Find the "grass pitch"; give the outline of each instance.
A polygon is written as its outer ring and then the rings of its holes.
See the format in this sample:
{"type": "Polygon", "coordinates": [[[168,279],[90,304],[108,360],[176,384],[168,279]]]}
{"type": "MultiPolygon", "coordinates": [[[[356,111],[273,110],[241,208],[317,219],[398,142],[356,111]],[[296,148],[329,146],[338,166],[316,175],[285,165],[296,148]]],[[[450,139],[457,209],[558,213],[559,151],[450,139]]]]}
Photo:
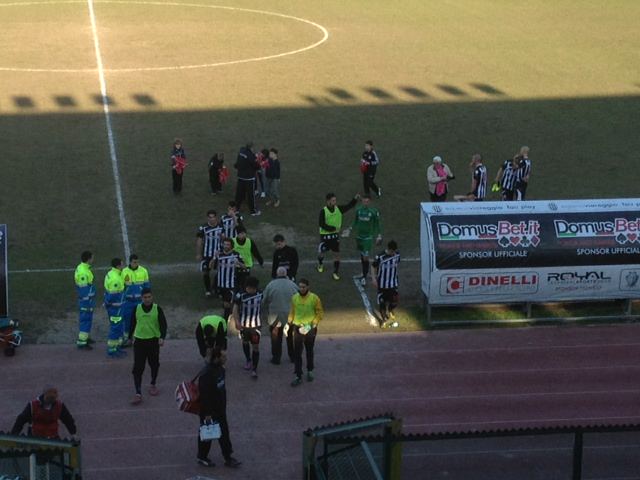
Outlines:
{"type": "MultiPolygon", "coordinates": [[[[377,179],[385,192],[376,204],[382,210],[385,238],[396,238],[405,257],[418,256],[418,203],[428,198],[425,177],[429,158],[439,153],[457,174],[451,193],[465,193],[469,187],[467,164],[472,152],[483,152],[491,175],[522,143],[531,146],[534,169],[529,198],[636,196],[640,84],[638,59],[640,6],[634,1],[533,2],[525,6],[509,1],[465,1],[451,2],[331,2],[296,4],[284,1],[234,2],[233,9],[210,8],[213,2],[95,2],[95,8],[131,247],[150,268],[159,303],[173,310],[174,335],[188,334],[200,314],[220,306],[202,298],[200,277],[195,270],[195,229],[209,207],[221,210],[234,193],[230,184],[219,198],[208,195],[205,164],[212,152],[223,151],[232,165],[239,145],[250,139],[260,147],[278,147],[283,165],[282,207],[246,221],[251,234],[269,259],[273,233],[283,232],[305,260],[314,260],[317,237],[316,217],[327,191],[334,191],[343,202],[362,188],[357,164],[364,140],[373,139],[382,162],[377,179]],[[167,153],[174,137],[183,137],[190,161],[181,198],[171,194],[167,153]],[[301,49],[322,39],[322,31],[308,23],[238,8],[275,12],[313,21],[329,31],[329,40],[309,51],[273,59],[205,68],[177,68],[255,58],[301,49]],[[180,269],[165,269],[163,264],[194,264],[180,269]]],[[[123,249],[87,3],[42,4],[0,2],[0,42],[11,47],[0,50],[0,135],[4,140],[0,221],[9,225],[11,271],[74,268],[82,249],[94,250],[98,267],[106,267],[112,256],[121,256],[123,249]]],[[[51,330],[75,332],[74,296],[71,272],[11,273],[11,310],[31,336],[62,342],[51,330]]],[[[310,263],[300,269],[326,302],[326,331],[367,330],[361,301],[350,280],[359,265],[344,265],[340,284],[314,272],[310,263]]],[[[403,325],[420,329],[418,263],[404,264],[402,272],[403,325]]],[[[343,241],[343,258],[358,259],[351,239],[343,241]]],[[[444,311],[445,317],[483,314],[444,311]]],[[[264,284],[268,270],[257,272],[264,284]]]]}

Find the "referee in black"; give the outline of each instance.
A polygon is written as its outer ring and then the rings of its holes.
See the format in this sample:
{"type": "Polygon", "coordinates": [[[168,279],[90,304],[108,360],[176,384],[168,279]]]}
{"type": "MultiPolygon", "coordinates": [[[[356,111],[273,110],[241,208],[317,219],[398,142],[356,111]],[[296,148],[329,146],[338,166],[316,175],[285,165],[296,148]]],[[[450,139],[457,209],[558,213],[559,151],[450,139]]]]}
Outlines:
{"type": "MultiPolygon", "coordinates": [[[[207,223],[199,226],[196,236],[196,258],[200,263],[200,269],[203,274],[203,280],[205,291],[205,296],[209,297],[213,296],[210,272],[213,266],[214,260],[221,247],[221,240],[224,230],[215,210],[207,210],[207,223]]],[[[213,289],[217,292],[217,286],[214,284],[213,289]]]]}
{"type": "Polygon", "coordinates": [[[377,299],[383,323],[382,324],[383,328],[390,326],[398,327],[394,311],[398,303],[398,266],[400,259],[397,243],[393,240],[389,241],[385,250],[376,256],[372,266],[371,276],[372,282],[377,288],[377,299]]]}
{"type": "Polygon", "coordinates": [[[251,276],[246,279],[243,292],[237,292],[233,312],[236,328],[241,334],[243,350],[245,355],[246,363],[244,369],[250,371],[252,379],[257,379],[257,369],[260,354],[259,349],[259,345],[261,334],[261,308],[263,296],[262,292],[258,288],[259,282],[257,278],[251,276]]]}
{"type": "Polygon", "coordinates": [[[277,278],[277,271],[279,267],[284,267],[287,271],[287,278],[295,282],[295,277],[296,277],[299,264],[299,259],[297,250],[293,247],[287,245],[284,236],[281,234],[276,234],[273,238],[275,249],[273,256],[271,276],[272,279],[277,278]]]}

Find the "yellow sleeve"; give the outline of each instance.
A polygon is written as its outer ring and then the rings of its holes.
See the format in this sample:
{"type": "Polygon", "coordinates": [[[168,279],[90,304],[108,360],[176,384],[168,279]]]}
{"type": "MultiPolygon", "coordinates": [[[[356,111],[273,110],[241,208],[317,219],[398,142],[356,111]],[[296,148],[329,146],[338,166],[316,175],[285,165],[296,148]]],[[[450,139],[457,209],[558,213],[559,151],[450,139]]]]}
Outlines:
{"type": "Polygon", "coordinates": [[[292,323],[295,317],[295,304],[292,297],[289,314],[288,318],[288,322],[291,323],[292,323]]]}
{"type": "Polygon", "coordinates": [[[319,297],[317,295],[316,297],[315,316],[314,318],[313,325],[316,326],[319,324],[323,317],[323,312],[324,314],[322,303],[319,297]]]}

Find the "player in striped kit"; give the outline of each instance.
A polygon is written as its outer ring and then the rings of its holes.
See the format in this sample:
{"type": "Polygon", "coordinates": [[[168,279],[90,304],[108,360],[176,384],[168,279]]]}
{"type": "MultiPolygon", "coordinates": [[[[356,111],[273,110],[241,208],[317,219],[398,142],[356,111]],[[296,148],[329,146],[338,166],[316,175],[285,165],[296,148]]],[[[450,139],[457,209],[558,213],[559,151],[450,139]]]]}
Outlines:
{"type": "Polygon", "coordinates": [[[388,326],[397,327],[398,323],[395,320],[395,316],[394,311],[398,303],[398,266],[400,259],[397,243],[392,240],[389,241],[385,250],[375,257],[372,267],[372,282],[377,288],[377,299],[381,315],[383,321],[382,326],[383,328],[388,326]]]}
{"type": "Polygon", "coordinates": [[[244,368],[251,371],[252,378],[257,379],[257,368],[260,354],[259,349],[259,345],[261,334],[261,309],[263,294],[258,288],[259,282],[257,278],[253,277],[248,277],[245,282],[244,291],[236,293],[233,311],[233,315],[236,327],[241,334],[243,350],[245,355],[246,363],[244,368]]]}
{"type": "MultiPolygon", "coordinates": [[[[199,226],[196,236],[196,258],[200,263],[200,269],[203,274],[203,279],[206,297],[213,296],[210,272],[214,265],[214,261],[220,249],[220,243],[224,229],[218,219],[217,213],[214,209],[207,211],[207,223],[199,226]]],[[[218,287],[214,284],[213,288],[217,293],[218,287]]]]}
{"type": "Polygon", "coordinates": [[[519,167],[519,157],[516,156],[512,159],[505,160],[497,173],[494,184],[497,185],[501,192],[501,197],[503,201],[510,201],[514,200],[514,197],[516,185],[517,175],[519,167]]]}
{"type": "Polygon", "coordinates": [[[238,252],[233,250],[233,241],[229,238],[225,238],[222,243],[222,249],[218,254],[214,262],[217,270],[216,281],[221,296],[223,301],[223,318],[228,319],[232,311],[232,304],[237,284],[237,271],[245,268],[244,264],[238,252]]]}
{"type": "Polygon", "coordinates": [[[525,199],[526,192],[531,174],[531,161],[528,156],[530,150],[528,146],[522,146],[520,150],[520,167],[518,173],[518,178],[515,187],[515,200],[521,201],[525,199]]]}
{"type": "Polygon", "coordinates": [[[483,160],[481,154],[476,153],[472,157],[471,165],[473,169],[471,189],[470,195],[473,197],[474,201],[482,201],[485,199],[487,192],[487,168],[483,164],[483,160]]]}

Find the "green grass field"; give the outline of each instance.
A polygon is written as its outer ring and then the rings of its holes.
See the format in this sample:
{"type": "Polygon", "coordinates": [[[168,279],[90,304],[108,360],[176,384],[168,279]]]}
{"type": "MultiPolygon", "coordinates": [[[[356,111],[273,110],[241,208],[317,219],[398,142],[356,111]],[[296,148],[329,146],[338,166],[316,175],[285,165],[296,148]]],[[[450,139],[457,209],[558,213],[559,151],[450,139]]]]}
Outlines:
{"type": "MultiPolygon", "coordinates": [[[[209,196],[205,164],[213,152],[222,151],[231,165],[239,146],[252,139],[258,147],[278,147],[283,165],[282,205],[246,222],[251,235],[270,259],[272,235],[281,231],[309,262],[315,258],[317,213],[329,190],[345,201],[362,187],[357,163],[365,140],[374,139],[382,164],[377,178],[385,193],[376,203],[382,212],[386,239],[396,238],[405,258],[418,256],[418,203],[427,199],[426,168],[432,155],[440,154],[459,177],[452,184],[453,193],[466,193],[469,184],[467,166],[471,154],[482,151],[492,177],[501,162],[525,144],[531,147],[534,171],[529,191],[531,199],[637,196],[640,108],[640,3],[631,0],[514,2],[505,0],[300,2],[243,0],[225,6],[205,0],[194,2],[94,2],[94,6],[131,249],[150,267],[158,302],[171,311],[172,335],[187,335],[200,314],[220,306],[203,298],[194,256],[195,229],[209,207],[221,210],[233,196],[234,178],[221,197],[209,196]],[[172,195],[168,156],[173,137],[183,137],[190,161],[181,198],[172,195]],[[258,61],[244,61],[303,49],[323,39],[323,31],[312,24],[264,11],[305,19],[326,28],[328,41],[304,52],[258,61]]],[[[0,75],[0,137],[3,141],[0,222],[9,224],[11,315],[21,319],[28,338],[44,341],[67,341],[75,335],[74,291],[71,271],[27,273],[23,270],[75,268],[81,250],[91,249],[100,268],[124,251],[87,2],[1,2],[0,6],[0,75]]],[[[301,270],[326,302],[326,331],[367,331],[362,302],[350,279],[359,265],[345,264],[339,285],[306,263],[301,270]]],[[[421,328],[419,264],[406,262],[402,271],[403,328],[421,328]]],[[[444,310],[439,314],[449,318],[519,315],[516,308],[497,311],[444,310]]],[[[358,259],[351,239],[343,242],[343,258],[358,259]]],[[[107,325],[103,310],[95,316],[99,331],[107,325]]],[[[257,272],[263,283],[269,278],[267,269],[257,272]]],[[[98,270],[97,281],[101,287],[104,270],[98,270]]]]}

